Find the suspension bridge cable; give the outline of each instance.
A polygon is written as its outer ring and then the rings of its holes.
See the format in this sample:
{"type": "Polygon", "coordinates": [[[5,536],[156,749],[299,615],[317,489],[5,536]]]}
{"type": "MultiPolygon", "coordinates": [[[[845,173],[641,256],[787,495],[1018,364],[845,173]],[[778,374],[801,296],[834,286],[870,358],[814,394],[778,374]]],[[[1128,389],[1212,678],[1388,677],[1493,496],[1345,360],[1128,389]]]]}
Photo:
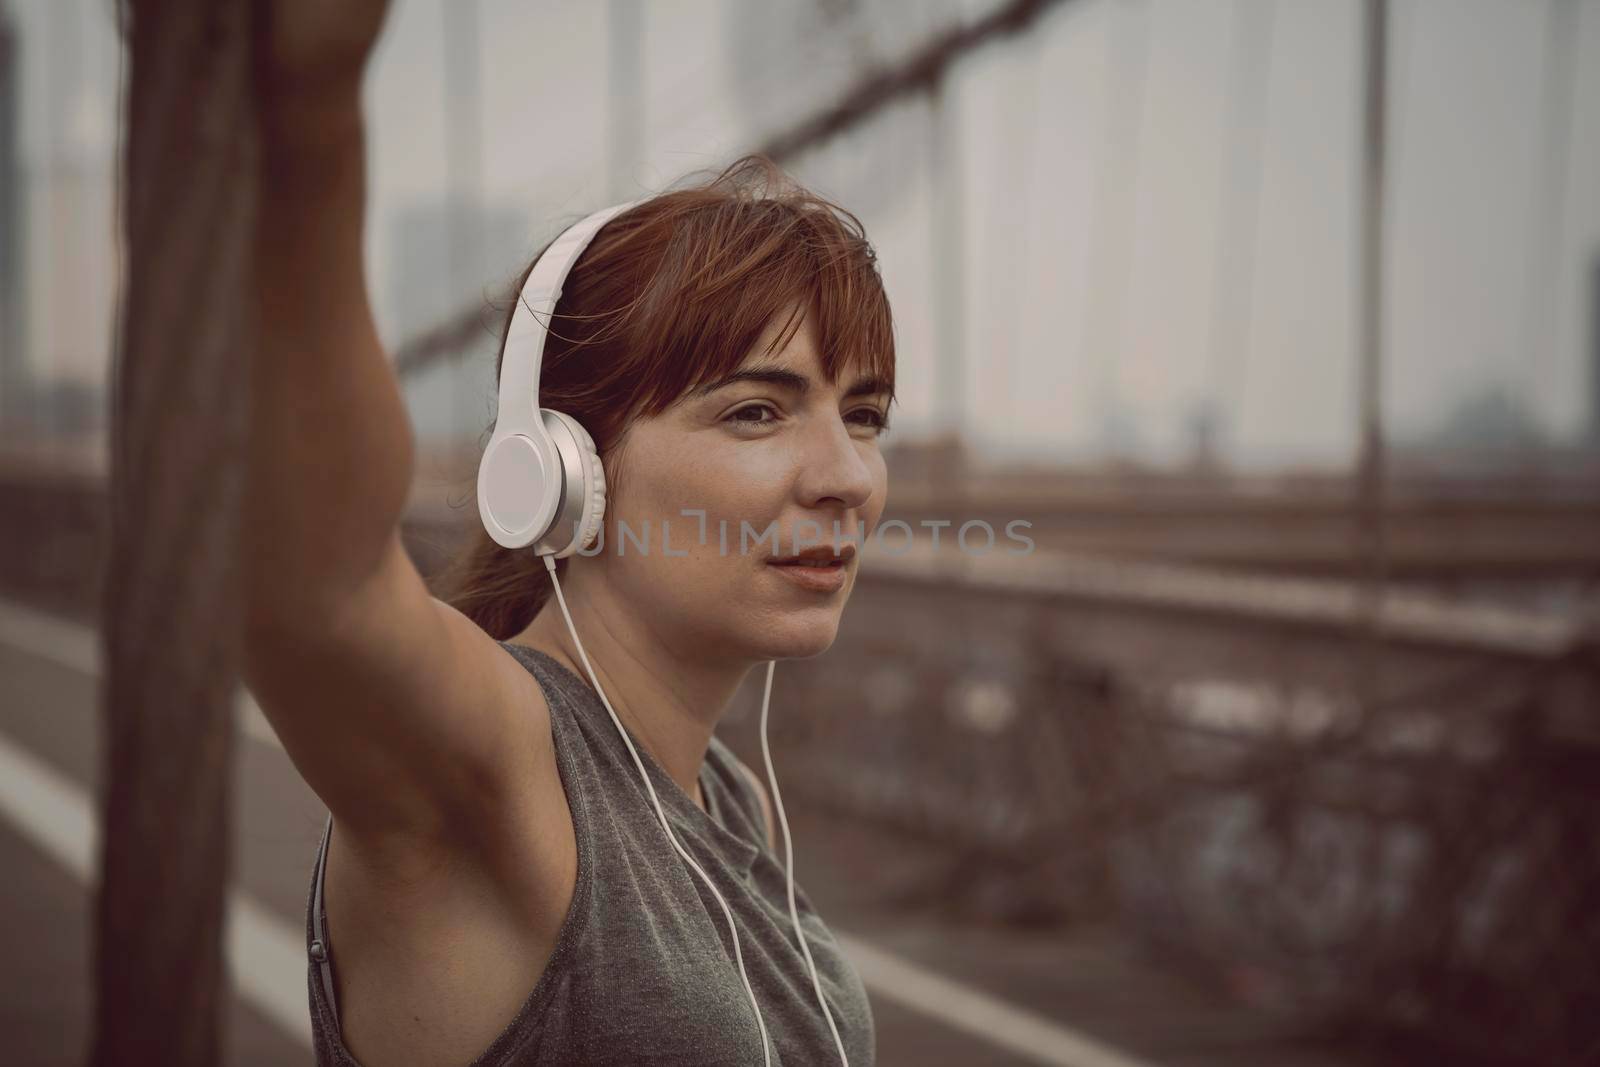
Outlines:
{"type": "MultiPolygon", "coordinates": [[[[766,142],[759,150],[780,164],[855,127],[902,98],[928,90],[945,76],[950,67],[979,47],[1031,29],[1045,11],[1071,0],[1008,0],[993,11],[969,23],[942,32],[898,64],[868,74],[829,105],[766,142]]],[[[394,354],[395,371],[402,378],[415,375],[440,360],[453,357],[484,333],[483,302],[479,300],[398,345],[394,354]]],[[[513,299],[508,291],[503,301],[513,299]]]]}

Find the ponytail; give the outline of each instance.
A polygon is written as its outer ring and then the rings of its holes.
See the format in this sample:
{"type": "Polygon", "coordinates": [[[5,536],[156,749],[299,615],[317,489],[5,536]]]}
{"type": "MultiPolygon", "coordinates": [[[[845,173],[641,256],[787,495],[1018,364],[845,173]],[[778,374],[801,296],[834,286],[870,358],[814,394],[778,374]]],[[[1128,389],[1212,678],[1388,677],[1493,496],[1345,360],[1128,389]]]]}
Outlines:
{"type": "MultiPolygon", "coordinates": [[[[434,595],[469,618],[496,640],[506,640],[525,630],[553,594],[548,573],[531,546],[509,550],[494,541],[480,523],[473,523],[462,547],[447,566],[431,582],[434,595]]],[[[565,578],[567,559],[555,560],[559,577],[565,578]]]]}

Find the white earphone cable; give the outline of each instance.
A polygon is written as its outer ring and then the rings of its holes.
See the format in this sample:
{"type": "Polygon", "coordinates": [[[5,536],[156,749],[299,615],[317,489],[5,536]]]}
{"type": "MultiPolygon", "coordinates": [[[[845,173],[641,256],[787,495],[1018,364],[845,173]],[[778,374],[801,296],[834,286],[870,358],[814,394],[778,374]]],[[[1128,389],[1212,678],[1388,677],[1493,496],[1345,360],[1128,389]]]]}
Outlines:
{"type": "Polygon", "coordinates": [[[577,633],[560,587],[553,556],[542,555],[543,560],[551,578],[559,606],[589,677],[633,758],[657,811],[662,826],[676,851],[689,864],[715,896],[725,915],[733,940],[737,964],[760,1031],[765,1066],[771,1066],[769,1037],[750,982],[744,968],[738,936],[731,911],[722,895],[700,866],[684,849],[670,828],[655,789],[633,744],[601,688],[577,633]]]}
{"type": "Polygon", "coordinates": [[[768,713],[775,661],[768,661],[760,722],[761,744],[773,801],[784,836],[788,902],[792,922],[812,979],[814,991],[835,1042],[842,1064],[849,1067],[849,1062],[836,1025],[821,988],[815,964],[798,917],[795,893],[794,868],[792,842],[771,757],[767,732],[768,713]]]}

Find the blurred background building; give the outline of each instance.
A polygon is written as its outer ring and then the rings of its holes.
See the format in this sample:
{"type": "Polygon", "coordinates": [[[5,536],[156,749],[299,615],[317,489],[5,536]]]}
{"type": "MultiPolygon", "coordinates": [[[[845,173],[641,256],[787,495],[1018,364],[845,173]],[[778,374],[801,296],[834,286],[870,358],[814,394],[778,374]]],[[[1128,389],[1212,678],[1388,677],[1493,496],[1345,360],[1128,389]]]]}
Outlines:
{"type": "MultiPolygon", "coordinates": [[[[1393,0],[1387,6],[1387,147],[1374,408],[1363,403],[1364,21],[1358,0],[673,0],[400,0],[369,75],[368,265],[381,333],[398,356],[423,453],[409,530],[414,554],[431,572],[466,526],[479,442],[492,417],[495,338],[507,285],[537,249],[578,216],[768,146],[797,178],[858,214],[877,249],[896,317],[900,395],[890,435],[891,517],[1030,522],[1034,554],[871,560],[830,653],[782,667],[773,738],[796,828],[800,877],[865,962],[885,1064],[1595,1062],[1600,870],[1593,845],[1600,728],[1595,632],[1600,570],[1600,0],[1393,0]],[[907,974],[939,976],[959,992],[929,1000],[907,974]],[[853,104],[823,135],[798,136],[842,100],[853,104]],[[910,69],[933,72],[898,93],[872,91],[910,69]],[[1382,431],[1363,469],[1363,416],[1382,431]]],[[[94,618],[108,367],[119,262],[115,225],[119,51],[107,0],[14,0],[0,9],[0,615],[0,738],[80,791],[93,788],[92,737],[80,650],[94,618]]],[[[320,824],[316,805],[258,729],[241,793],[241,884],[294,932],[320,824]]],[[[299,1046],[304,974],[281,981],[241,966],[241,1058],[299,1046]]],[[[750,692],[725,731],[755,766],[750,692]]],[[[42,1048],[72,1005],[28,1001],[42,1048]]],[[[0,847],[36,866],[37,840],[20,829],[0,847]]],[[[37,907],[44,868],[7,905],[37,907]]]]}

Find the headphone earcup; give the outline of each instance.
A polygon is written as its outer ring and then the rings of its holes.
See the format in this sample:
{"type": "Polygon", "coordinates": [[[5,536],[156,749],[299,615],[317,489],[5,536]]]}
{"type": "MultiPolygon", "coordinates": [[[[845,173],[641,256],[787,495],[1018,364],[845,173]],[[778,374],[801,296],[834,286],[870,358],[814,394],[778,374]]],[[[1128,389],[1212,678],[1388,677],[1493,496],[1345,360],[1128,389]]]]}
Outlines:
{"type": "Polygon", "coordinates": [[[554,555],[556,559],[566,558],[589,546],[600,530],[606,507],[606,483],[603,465],[592,437],[577,420],[562,412],[551,409],[541,409],[542,414],[553,416],[568,428],[580,451],[579,459],[584,481],[583,501],[577,536],[565,547],[554,555]]]}
{"type": "Polygon", "coordinates": [[[547,532],[562,509],[561,490],[566,478],[561,447],[545,422],[537,431],[510,433],[491,440],[480,460],[477,484],[478,509],[485,528],[497,543],[512,550],[538,542],[547,532]]]}

